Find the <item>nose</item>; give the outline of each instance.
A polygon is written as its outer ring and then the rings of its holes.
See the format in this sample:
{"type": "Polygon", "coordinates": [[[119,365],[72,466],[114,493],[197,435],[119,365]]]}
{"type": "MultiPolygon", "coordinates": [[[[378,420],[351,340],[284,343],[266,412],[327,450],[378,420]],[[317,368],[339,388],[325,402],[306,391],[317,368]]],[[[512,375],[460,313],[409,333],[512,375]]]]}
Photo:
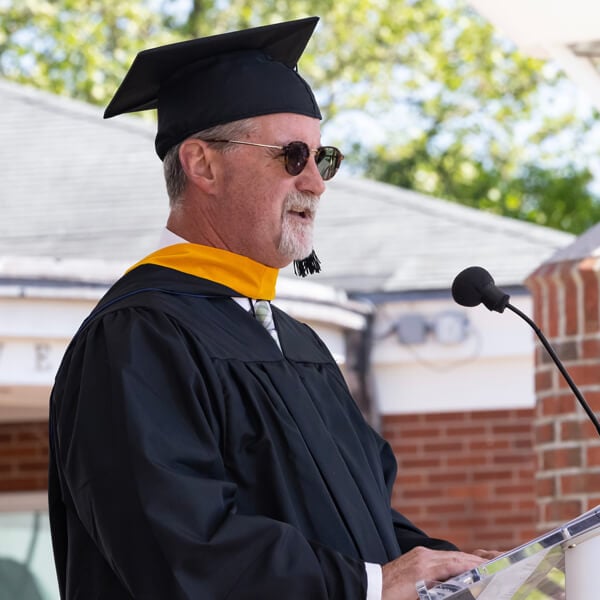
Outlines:
{"type": "Polygon", "coordinates": [[[305,192],[310,193],[316,196],[321,196],[324,192],[326,188],[325,183],[318,169],[314,156],[311,156],[302,172],[296,177],[296,189],[301,192],[305,192]]]}

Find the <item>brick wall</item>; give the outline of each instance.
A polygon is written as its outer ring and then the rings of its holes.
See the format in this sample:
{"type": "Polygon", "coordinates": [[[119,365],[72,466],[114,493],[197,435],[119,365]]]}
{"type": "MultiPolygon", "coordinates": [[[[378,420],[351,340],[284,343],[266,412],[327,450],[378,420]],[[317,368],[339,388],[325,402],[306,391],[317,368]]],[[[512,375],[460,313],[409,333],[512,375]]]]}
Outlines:
{"type": "MultiPolygon", "coordinates": [[[[393,505],[431,535],[451,540],[464,550],[479,548],[509,549],[535,536],[535,457],[533,451],[533,410],[500,410],[476,412],[432,414],[386,415],[382,421],[382,433],[391,444],[398,459],[398,476],[393,496],[393,505]]],[[[0,423],[0,492],[38,491],[47,489],[47,466],[48,446],[47,423],[0,423]]],[[[576,487],[586,483],[575,477],[569,484],[576,487]]],[[[600,445],[595,450],[594,458],[600,465],[600,445]]],[[[538,489],[548,483],[543,477],[538,483],[538,489]]]]}
{"type": "Polygon", "coordinates": [[[48,449],[48,426],[46,422],[34,423],[10,423],[0,424],[0,493],[6,492],[41,491],[47,489],[48,449]]]}
{"type": "Polygon", "coordinates": [[[505,410],[434,414],[387,415],[383,417],[382,432],[393,448],[398,460],[398,474],[393,497],[394,506],[432,536],[448,539],[466,551],[478,548],[510,549],[536,536],[535,463],[533,428],[534,410],[526,410],[505,410]]]}
{"type": "MultiPolygon", "coordinates": [[[[535,428],[538,471],[537,499],[540,528],[545,530],[558,525],[600,504],[600,437],[547,353],[540,345],[536,351],[536,405],[535,428]]],[[[527,281],[534,299],[534,319],[543,331],[593,411],[600,415],[600,265],[598,259],[585,258],[543,265],[527,281]]]]}
{"type": "MultiPolygon", "coordinates": [[[[403,415],[385,415],[382,422],[383,434],[390,441],[398,459],[398,476],[393,497],[394,506],[433,536],[449,539],[465,550],[471,550],[479,547],[509,549],[535,536],[535,458],[533,452],[533,410],[507,410],[458,413],[403,415]]],[[[0,425],[0,492],[45,490],[47,486],[47,465],[48,447],[47,422],[35,423],[9,423],[0,425]]],[[[575,486],[584,484],[576,478],[568,485],[575,486]]],[[[594,456],[600,464],[600,445],[594,456]]]]}

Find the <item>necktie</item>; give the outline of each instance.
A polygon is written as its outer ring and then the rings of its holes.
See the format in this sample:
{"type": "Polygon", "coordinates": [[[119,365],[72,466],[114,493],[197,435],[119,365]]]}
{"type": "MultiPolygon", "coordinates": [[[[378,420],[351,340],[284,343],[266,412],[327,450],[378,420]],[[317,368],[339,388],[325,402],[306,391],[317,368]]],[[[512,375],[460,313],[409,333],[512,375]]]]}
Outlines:
{"type": "Polygon", "coordinates": [[[254,304],[254,313],[256,318],[276,342],[279,345],[278,335],[274,323],[270,303],[265,300],[257,300],[254,304]]]}

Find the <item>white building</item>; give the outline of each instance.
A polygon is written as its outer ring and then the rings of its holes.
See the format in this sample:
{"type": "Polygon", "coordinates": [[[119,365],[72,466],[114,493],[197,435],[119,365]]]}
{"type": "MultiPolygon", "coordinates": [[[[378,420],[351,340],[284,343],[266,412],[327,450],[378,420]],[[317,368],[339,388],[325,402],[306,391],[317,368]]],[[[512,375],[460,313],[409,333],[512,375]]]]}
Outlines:
{"type": "MultiPolygon", "coordinates": [[[[513,316],[457,307],[448,291],[457,272],[476,263],[488,269],[523,311],[530,312],[530,298],[522,283],[525,277],[551,254],[573,240],[570,235],[492,215],[372,181],[347,178],[341,171],[322,198],[316,233],[316,247],[324,272],[306,281],[295,279],[287,269],[280,278],[276,303],[316,328],[339,360],[363,410],[374,423],[391,414],[533,407],[533,334],[513,316]]],[[[3,166],[0,176],[0,423],[45,420],[53,377],[69,339],[105,290],[127,267],[154,249],[168,212],[160,162],[153,153],[154,125],[131,116],[102,121],[100,109],[0,80],[0,130],[4,133],[0,153],[3,166]]],[[[15,555],[26,551],[31,521],[29,511],[45,507],[45,493],[0,494],[0,510],[11,511],[15,518],[0,520],[14,540],[15,555]]],[[[43,521],[41,547],[48,548],[47,523],[43,521]]]]}
{"type": "MultiPolygon", "coordinates": [[[[379,413],[412,411],[417,397],[422,411],[498,407],[510,402],[518,406],[533,404],[531,376],[531,333],[512,317],[459,308],[451,300],[449,290],[455,275],[470,264],[481,264],[493,274],[497,283],[516,293],[515,301],[526,312],[529,308],[528,295],[522,286],[523,278],[552,253],[572,240],[571,235],[486,213],[372,181],[345,178],[342,170],[323,197],[317,221],[316,247],[323,264],[323,273],[301,281],[285,270],[278,285],[278,302],[297,316],[314,324],[344,365],[346,361],[345,332],[360,332],[369,326],[371,367],[364,362],[357,370],[372,369],[372,398],[379,413]],[[504,371],[511,387],[481,393],[481,383],[504,371]]],[[[46,414],[47,398],[54,374],[68,340],[99,297],[124,269],[154,249],[168,211],[160,162],[153,153],[154,125],[132,116],[103,121],[98,108],[6,82],[0,82],[3,165],[10,166],[0,172],[0,391],[0,419],[42,418],[46,414]]]]}

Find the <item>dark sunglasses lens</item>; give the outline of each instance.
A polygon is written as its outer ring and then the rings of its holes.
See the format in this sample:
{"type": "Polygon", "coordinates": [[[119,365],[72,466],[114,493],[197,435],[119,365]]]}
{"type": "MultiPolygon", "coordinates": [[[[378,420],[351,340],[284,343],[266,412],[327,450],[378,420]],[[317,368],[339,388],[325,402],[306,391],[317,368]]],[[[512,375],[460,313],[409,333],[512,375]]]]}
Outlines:
{"type": "Polygon", "coordinates": [[[307,164],[310,153],[308,145],[303,142],[292,142],[284,148],[285,162],[286,169],[289,174],[295,176],[300,174],[307,164]]]}
{"type": "Polygon", "coordinates": [[[336,173],[339,168],[343,157],[341,153],[336,147],[328,146],[319,148],[315,157],[318,169],[324,181],[331,179],[336,173]]]}
{"type": "MultiPolygon", "coordinates": [[[[303,142],[298,141],[289,143],[284,149],[286,171],[293,176],[297,176],[303,171],[310,157],[311,151],[308,145],[303,142]]],[[[339,150],[332,146],[325,146],[317,149],[315,157],[316,164],[323,180],[329,180],[335,175],[341,163],[343,156],[339,150]]]]}

